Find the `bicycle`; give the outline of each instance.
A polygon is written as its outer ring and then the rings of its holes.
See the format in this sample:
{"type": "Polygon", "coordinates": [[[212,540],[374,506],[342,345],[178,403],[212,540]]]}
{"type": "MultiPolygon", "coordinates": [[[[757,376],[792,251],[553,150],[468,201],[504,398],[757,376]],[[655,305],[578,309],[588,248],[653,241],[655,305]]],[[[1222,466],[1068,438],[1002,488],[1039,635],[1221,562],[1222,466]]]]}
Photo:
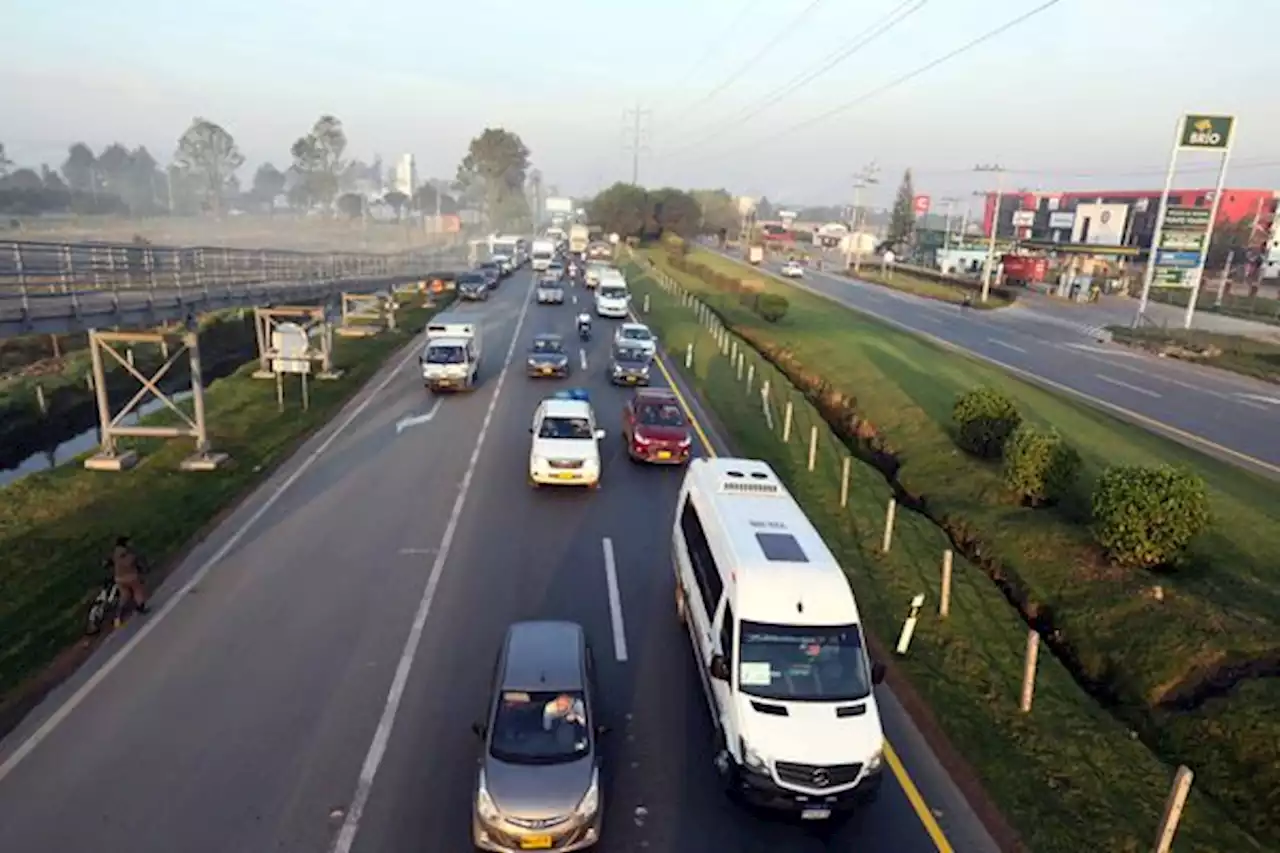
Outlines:
{"type": "Polygon", "coordinates": [[[98,634],[109,615],[119,610],[120,590],[113,577],[108,577],[103,582],[97,594],[91,603],[87,612],[86,635],[91,636],[98,634]]]}

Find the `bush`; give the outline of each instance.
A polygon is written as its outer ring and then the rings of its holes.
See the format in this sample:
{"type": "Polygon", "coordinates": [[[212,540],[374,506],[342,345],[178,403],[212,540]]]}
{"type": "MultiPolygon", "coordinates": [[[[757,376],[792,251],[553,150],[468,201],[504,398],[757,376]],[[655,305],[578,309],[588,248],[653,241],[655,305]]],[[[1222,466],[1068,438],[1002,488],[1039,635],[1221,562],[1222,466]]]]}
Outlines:
{"type": "Polygon", "coordinates": [[[755,298],[754,310],[761,318],[771,323],[777,323],[786,315],[789,305],[785,297],[778,294],[768,293],[758,293],[755,298]]]}
{"type": "Polygon", "coordinates": [[[965,393],[959,397],[953,409],[953,419],[957,428],[957,442],[961,448],[981,458],[993,459],[1001,457],[1006,441],[1020,425],[1021,417],[1013,401],[1003,394],[991,388],[978,388],[965,393]]]}
{"type": "Polygon", "coordinates": [[[1187,471],[1170,467],[1117,466],[1106,470],[1098,481],[1093,494],[1094,537],[1114,564],[1128,568],[1155,568],[1171,564],[1208,525],[1211,519],[1207,490],[1203,481],[1187,471]]]}
{"type": "Polygon", "coordinates": [[[1081,468],[1081,458],[1076,450],[1072,447],[1054,430],[1042,431],[1028,424],[1021,424],[1008,439],[1003,448],[1005,484],[1024,502],[1033,506],[1038,506],[1055,503],[1063,497],[1075,483],[1081,468]]]}

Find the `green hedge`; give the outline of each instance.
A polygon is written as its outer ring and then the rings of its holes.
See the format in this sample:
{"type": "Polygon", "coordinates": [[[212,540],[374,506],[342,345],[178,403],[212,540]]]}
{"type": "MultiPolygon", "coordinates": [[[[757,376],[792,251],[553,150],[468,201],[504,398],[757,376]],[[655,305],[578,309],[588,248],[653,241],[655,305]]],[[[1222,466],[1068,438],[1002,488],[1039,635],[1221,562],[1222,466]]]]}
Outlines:
{"type": "Polygon", "coordinates": [[[1092,505],[1095,538],[1113,563],[1121,567],[1151,569],[1171,565],[1184,553],[1194,538],[1210,525],[1211,516],[1206,486],[1200,478],[1184,470],[1171,467],[1116,466],[1105,470],[1094,489],[1092,505]]]}
{"type": "Polygon", "coordinates": [[[1082,467],[1081,455],[1066,442],[1056,430],[1041,430],[1023,422],[1003,445],[1005,483],[1024,504],[1038,506],[1056,503],[1064,497],[1076,483],[1082,467]]]}
{"type": "Polygon", "coordinates": [[[957,430],[956,441],[961,448],[981,458],[997,460],[1002,454],[1006,440],[1015,432],[1021,422],[1021,417],[1013,401],[1005,395],[993,389],[982,387],[962,394],[955,403],[952,415],[957,430]]]}

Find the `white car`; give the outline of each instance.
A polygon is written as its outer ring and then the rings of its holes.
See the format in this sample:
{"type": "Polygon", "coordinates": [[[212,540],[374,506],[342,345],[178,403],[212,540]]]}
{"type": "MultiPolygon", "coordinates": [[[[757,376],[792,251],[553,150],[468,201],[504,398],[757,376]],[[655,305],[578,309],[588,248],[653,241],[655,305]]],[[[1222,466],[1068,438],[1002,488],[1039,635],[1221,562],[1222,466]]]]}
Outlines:
{"type": "Polygon", "coordinates": [[[603,318],[626,319],[629,312],[629,293],[625,286],[609,282],[603,282],[596,288],[595,299],[595,309],[598,316],[603,318]]]}
{"type": "Polygon", "coordinates": [[[651,357],[656,354],[657,339],[646,325],[639,323],[629,323],[622,323],[615,331],[613,341],[614,348],[625,347],[642,350],[651,357]]]}
{"type": "Polygon", "coordinates": [[[529,479],[532,485],[578,485],[599,487],[602,466],[598,443],[605,438],[605,430],[597,428],[592,406],[586,400],[555,397],[544,400],[537,409],[530,429],[532,440],[529,462],[529,479]]]}
{"type": "Polygon", "coordinates": [[[498,264],[505,274],[511,274],[515,268],[515,263],[511,257],[503,254],[496,254],[489,259],[498,264]]]}
{"type": "Polygon", "coordinates": [[[795,261],[788,261],[781,269],[780,274],[785,277],[800,278],[804,278],[804,269],[802,265],[795,261]]]}

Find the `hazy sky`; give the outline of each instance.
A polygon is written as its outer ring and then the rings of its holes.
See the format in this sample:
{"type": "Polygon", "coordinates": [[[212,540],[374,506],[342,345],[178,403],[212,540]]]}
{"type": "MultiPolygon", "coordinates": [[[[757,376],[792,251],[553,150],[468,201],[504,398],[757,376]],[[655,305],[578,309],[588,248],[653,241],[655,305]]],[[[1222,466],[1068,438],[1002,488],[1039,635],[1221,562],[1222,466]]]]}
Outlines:
{"type": "MultiPolygon", "coordinates": [[[[847,200],[852,175],[870,160],[880,163],[882,182],[869,199],[887,202],[905,167],[915,168],[919,191],[967,197],[993,183],[970,170],[976,162],[997,162],[1015,171],[1008,183],[1033,189],[1160,187],[1175,123],[1181,111],[1233,113],[1241,119],[1229,184],[1280,188],[1280,61],[1273,42],[1280,27],[1280,0],[1064,0],[1027,22],[901,85],[871,93],[1045,1],[1041,0],[818,0],[595,0],[434,2],[430,0],[224,0],[206,7],[148,0],[7,0],[0,66],[0,139],[17,162],[59,164],[70,142],[144,144],[164,161],[193,115],[207,116],[232,131],[249,160],[244,179],[264,159],[287,166],[289,145],[323,112],[344,120],[354,156],[415,154],[424,176],[452,176],[470,138],[489,125],[519,132],[551,185],[582,194],[632,174],[624,109],[645,109],[641,182],[726,187],[779,200],[823,202],[847,200]],[[787,93],[786,86],[865,38],[868,28],[915,4],[919,10],[824,74],[787,93]],[[791,128],[852,101],[853,107],[803,128],[791,128]]],[[[1181,186],[1212,186],[1214,165],[1188,159],[1181,186]]]]}

